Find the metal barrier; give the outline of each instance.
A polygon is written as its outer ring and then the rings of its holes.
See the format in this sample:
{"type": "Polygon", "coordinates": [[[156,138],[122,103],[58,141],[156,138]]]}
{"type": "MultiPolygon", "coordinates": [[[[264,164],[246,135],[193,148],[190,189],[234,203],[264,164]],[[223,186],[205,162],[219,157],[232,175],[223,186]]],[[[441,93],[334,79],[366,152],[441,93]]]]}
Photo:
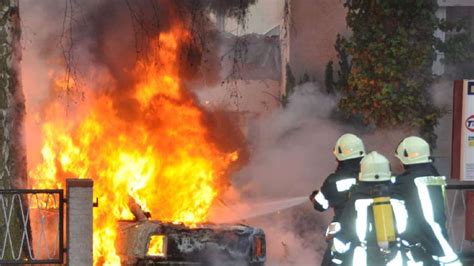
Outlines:
{"type": "Polygon", "coordinates": [[[448,231],[450,238],[450,242],[452,246],[459,255],[465,254],[465,256],[471,257],[470,253],[473,252],[466,249],[465,251],[466,247],[471,250],[473,246],[473,242],[466,240],[466,230],[465,217],[467,208],[466,203],[465,192],[470,191],[474,191],[474,181],[460,181],[450,179],[445,189],[454,193],[447,198],[451,198],[447,203],[447,223],[448,231]],[[461,204],[461,208],[459,208],[458,204],[461,204]]]}
{"type": "Polygon", "coordinates": [[[25,190],[0,190],[0,265],[9,264],[64,264],[64,205],[65,201],[64,197],[63,190],[25,190]]]}

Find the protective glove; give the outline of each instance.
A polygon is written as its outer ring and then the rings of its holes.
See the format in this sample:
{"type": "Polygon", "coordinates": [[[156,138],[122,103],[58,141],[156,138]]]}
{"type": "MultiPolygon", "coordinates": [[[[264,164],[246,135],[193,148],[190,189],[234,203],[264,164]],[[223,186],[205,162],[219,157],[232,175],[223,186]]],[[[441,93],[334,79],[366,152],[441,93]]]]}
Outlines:
{"type": "Polygon", "coordinates": [[[310,195],[309,197],[310,201],[314,204],[316,203],[315,196],[318,194],[319,190],[314,190],[310,195]]]}

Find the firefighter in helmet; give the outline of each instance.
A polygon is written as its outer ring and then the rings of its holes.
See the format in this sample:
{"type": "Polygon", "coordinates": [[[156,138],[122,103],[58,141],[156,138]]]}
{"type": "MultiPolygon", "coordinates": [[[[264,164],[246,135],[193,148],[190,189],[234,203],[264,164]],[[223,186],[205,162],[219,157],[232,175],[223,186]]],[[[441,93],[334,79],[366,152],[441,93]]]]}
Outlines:
{"type": "Polygon", "coordinates": [[[375,266],[386,265],[403,265],[404,254],[400,248],[400,240],[399,235],[405,231],[407,224],[407,212],[403,201],[391,198],[393,185],[389,162],[384,156],[374,151],[366,155],[361,162],[361,170],[358,177],[358,182],[351,190],[350,198],[340,219],[340,229],[333,239],[333,249],[336,254],[332,260],[333,264],[352,265],[371,265],[375,266]]]}
{"type": "Polygon", "coordinates": [[[356,183],[358,174],[360,169],[360,162],[365,154],[364,144],[360,138],[353,134],[343,134],[336,142],[333,152],[336,158],[338,164],[336,170],[326,178],[320,189],[312,192],[310,198],[316,210],[323,212],[333,207],[334,212],[334,216],[331,223],[328,227],[326,233],[326,239],[328,242],[328,247],[323,258],[322,265],[331,265],[331,251],[330,249],[332,236],[338,231],[338,220],[341,215],[347,200],[350,188],[356,183]]]}
{"type": "Polygon", "coordinates": [[[416,261],[422,261],[431,265],[462,265],[459,260],[456,254],[448,243],[448,236],[446,226],[445,206],[444,189],[446,184],[445,177],[439,175],[432,163],[429,144],[424,139],[415,136],[411,136],[402,140],[398,146],[395,155],[403,165],[404,171],[401,175],[397,176],[395,183],[395,189],[396,197],[404,200],[406,204],[408,213],[408,227],[403,237],[405,244],[411,249],[416,261]]]}

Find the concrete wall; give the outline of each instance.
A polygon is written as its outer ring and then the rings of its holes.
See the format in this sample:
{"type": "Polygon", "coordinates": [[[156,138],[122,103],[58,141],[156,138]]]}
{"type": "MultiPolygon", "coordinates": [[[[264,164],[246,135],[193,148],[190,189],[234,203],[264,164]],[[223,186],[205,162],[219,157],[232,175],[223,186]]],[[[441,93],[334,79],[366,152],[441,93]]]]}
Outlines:
{"type": "Polygon", "coordinates": [[[326,64],[330,60],[337,60],[336,53],[334,46],[337,34],[340,33],[344,35],[348,33],[345,20],[346,11],[341,0],[289,0],[290,6],[290,17],[287,24],[289,35],[288,50],[289,63],[296,78],[298,79],[306,73],[322,84],[324,83],[324,72],[326,64]]]}

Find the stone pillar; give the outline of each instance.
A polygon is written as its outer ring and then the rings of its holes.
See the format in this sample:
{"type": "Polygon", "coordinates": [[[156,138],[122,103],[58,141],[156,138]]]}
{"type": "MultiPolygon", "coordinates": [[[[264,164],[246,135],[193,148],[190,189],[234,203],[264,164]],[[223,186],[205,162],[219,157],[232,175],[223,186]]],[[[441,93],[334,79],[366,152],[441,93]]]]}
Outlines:
{"type": "Polygon", "coordinates": [[[76,266],[76,265],[80,266],[93,265],[93,185],[93,181],[89,179],[66,179],[68,205],[67,206],[67,240],[68,246],[67,265],[76,266]]]}
{"type": "Polygon", "coordinates": [[[287,72],[286,65],[290,63],[290,50],[291,38],[290,38],[292,30],[291,7],[291,0],[285,0],[284,5],[283,15],[283,19],[280,26],[280,40],[281,62],[281,72],[280,87],[280,91],[279,95],[280,97],[286,94],[287,72]]]}

